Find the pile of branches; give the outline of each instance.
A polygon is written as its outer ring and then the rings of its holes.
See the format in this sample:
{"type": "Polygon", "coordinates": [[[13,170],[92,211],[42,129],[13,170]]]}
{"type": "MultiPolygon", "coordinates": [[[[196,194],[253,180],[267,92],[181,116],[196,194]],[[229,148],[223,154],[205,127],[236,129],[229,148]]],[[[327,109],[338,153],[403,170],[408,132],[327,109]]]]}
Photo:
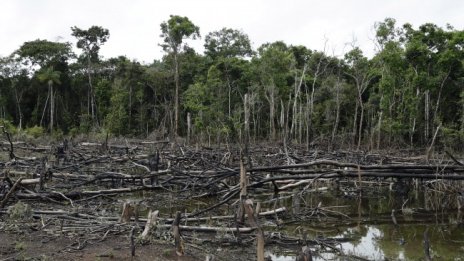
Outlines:
{"type": "MultiPolygon", "coordinates": [[[[7,220],[13,206],[19,201],[35,202],[44,209],[31,209],[32,218],[42,221],[40,228],[51,233],[64,233],[82,230],[88,239],[79,242],[89,242],[103,240],[110,234],[130,233],[132,240],[137,232],[143,243],[157,230],[157,237],[175,241],[177,253],[183,254],[182,239],[189,238],[186,234],[180,238],[181,232],[221,233],[232,236],[221,239],[224,244],[238,243],[246,241],[242,236],[253,232],[267,244],[272,243],[317,244],[321,246],[335,248],[336,242],[330,239],[309,240],[304,237],[298,238],[282,235],[276,240],[276,234],[263,231],[260,224],[269,219],[278,226],[282,224],[287,208],[275,208],[263,211],[259,203],[254,205],[251,198],[264,193],[278,194],[296,188],[302,193],[311,191],[313,183],[318,180],[337,180],[361,182],[389,179],[454,180],[464,180],[464,166],[450,154],[451,160],[430,161],[423,157],[396,157],[362,152],[342,151],[331,152],[309,151],[299,147],[257,146],[245,150],[238,146],[225,146],[212,148],[196,146],[185,146],[165,141],[120,140],[109,143],[108,139],[104,142],[78,142],[65,140],[55,145],[36,145],[24,142],[12,142],[8,135],[8,140],[3,142],[4,161],[0,163],[1,172],[0,191],[0,212],[2,220],[7,220]],[[139,202],[123,201],[120,214],[114,210],[100,211],[95,206],[103,201],[110,201],[141,191],[153,191],[155,195],[176,194],[175,205],[187,200],[205,199],[212,204],[188,213],[187,209],[175,208],[182,211],[166,213],[161,212],[162,204],[156,205],[157,198],[153,198],[146,218],[140,217],[139,202]]],[[[319,206],[307,211],[307,217],[329,214],[339,216],[344,214],[319,206]]],[[[86,244],[78,244],[70,247],[79,250],[86,244]]]]}

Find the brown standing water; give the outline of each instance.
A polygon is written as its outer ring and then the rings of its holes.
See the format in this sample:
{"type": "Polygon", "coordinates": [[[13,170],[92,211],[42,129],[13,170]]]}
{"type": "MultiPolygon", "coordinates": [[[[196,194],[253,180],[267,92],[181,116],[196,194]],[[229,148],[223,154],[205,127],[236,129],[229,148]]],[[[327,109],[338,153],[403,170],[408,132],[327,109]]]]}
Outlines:
{"type": "MultiPolygon", "coordinates": [[[[455,200],[442,192],[425,189],[413,191],[405,198],[399,197],[385,187],[369,187],[364,189],[362,197],[348,192],[341,192],[327,191],[304,196],[296,206],[294,197],[283,199],[277,199],[277,205],[283,205],[294,211],[305,213],[305,209],[312,209],[322,201],[321,208],[336,211],[348,216],[336,218],[325,213],[303,221],[298,221],[298,213],[294,217],[296,222],[285,226],[282,230],[273,228],[266,230],[276,232],[283,231],[296,237],[301,236],[302,230],[307,234],[307,239],[331,238],[340,240],[335,249],[326,249],[319,247],[313,247],[317,254],[313,256],[314,260],[358,260],[363,258],[367,260],[424,260],[424,233],[427,229],[430,246],[430,253],[433,260],[462,260],[464,256],[464,235],[463,214],[454,208],[455,200]],[[397,210],[395,215],[398,225],[394,225],[391,214],[393,209],[397,210]]],[[[273,260],[295,260],[295,252],[279,246],[267,249],[273,260]]],[[[307,211],[306,216],[312,214],[307,211]]]]}

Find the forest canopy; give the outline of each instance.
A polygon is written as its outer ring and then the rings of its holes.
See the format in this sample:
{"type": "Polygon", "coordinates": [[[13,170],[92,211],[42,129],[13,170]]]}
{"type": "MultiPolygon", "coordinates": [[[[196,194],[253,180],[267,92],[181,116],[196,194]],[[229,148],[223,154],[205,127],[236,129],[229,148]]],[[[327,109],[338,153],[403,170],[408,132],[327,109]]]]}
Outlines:
{"type": "Polygon", "coordinates": [[[236,142],[245,137],[255,141],[269,141],[284,140],[308,145],[325,144],[332,146],[348,145],[357,148],[380,148],[386,146],[428,146],[436,135],[439,145],[462,149],[464,141],[464,31],[448,26],[444,28],[428,22],[418,27],[409,24],[399,25],[391,17],[375,24],[375,54],[368,58],[354,42],[347,46],[345,55],[339,57],[298,45],[294,46],[281,41],[263,44],[254,50],[246,33],[232,28],[220,28],[201,37],[201,29],[187,17],[172,15],[158,27],[164,42],[159,43],[165,52],[163,58],[150,64],[143,64],[124,56],[104,58],[98,53],[112,37],[109,30],[99,26],[84,29],[73,26],[71,31],[82,54],[76,56],[70,43],[39,39],[26,42],[8,57],[0,57],[0,117],[5,125],[9,125],[11,131],[28,133],[45,132],[62,135],[75,135],[79,133],[109,133],[116,135],[145,137],[154,134],[158,137],[181,136],[195,141],[236,142]],[[185,43],[187,39],[204,42],[205,51],[201,55],[185,43]]]}

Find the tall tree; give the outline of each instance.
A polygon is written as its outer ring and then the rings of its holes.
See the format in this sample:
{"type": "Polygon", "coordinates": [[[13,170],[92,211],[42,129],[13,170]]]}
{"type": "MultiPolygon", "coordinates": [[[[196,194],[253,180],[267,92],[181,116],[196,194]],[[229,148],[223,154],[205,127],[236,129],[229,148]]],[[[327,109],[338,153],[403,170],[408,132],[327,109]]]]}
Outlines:
{"type": "Polygon", "coordinates": [[[189,38],[195,39],[200,36],[199,27],[195,25],[186,17],[175,15],[170,15],[170,19],[160,24],[162,34],[160,36],[164,38],[163,42],[165,43],[161,44],[163,50],[173,55],[174,59],[174,79],[175,83],[174,120],[174,127],[173,134],[178,136],[179,106],[179,91],[180,87],[179,72],[179,55],[182,50],[183,44],[183,40],[189,38]]]}
{"type": "Polygon", "coordinates": [[[205,42],[204,46],[206,55],[214,59],[218,57],[250,57],[253,53],[248,35],[238,30],[233,29],[229,28],[222,28],[221,30],[212,32],[208,34],[205,38],[205,42]]]}
{"type": "MultiPolygon", "coordinates": [[[[22,66],[19,60],[14,58],[14,54],[9,56],[4,58],[0,57],[0,76],[2,76],[0,79],[4,81],[9,81],[10,85],[13,90],[14,94],[14,100],[16,104],[17,112],[17,117],[19,118],[18,125],[18,129],[21,130],[23,126],[23,116],[21,102],[24,93],[26,89],[25,85],[17,84],[20,82],[20,78],[27,78],[28,71],[22,66]]],[[[2,100],[3,93],[0,93],[0,100],[2,100]]]]}
{"type": "Polygon", "coordinates": [[[101,46],[108,40],[109,36],[109,30],[99,26],[93,26],[86,30],[81,29],[75,26],[71,28],[72,32],[72,36],[77,37],[77,47],[82,50],[86,61],[88,82],[89,87],[88,96],[90,113],[92,118],[97,125],[99,124],[98,119],[98,114],[96,101],[95,96],[95,92],[92,81],[93,64],[99,61],[99,51],[101,46]]]}
{"type": "MultiPolygon", "coordinates": [[[[14,52],[15,58],[24,64],[29,66],[31,76],[37,70],[39,82],[41,78],[42,80],[48,83],[48,94],[46,103],[50,100],[50,105],[53,105],[50,111],[50,121],[49,123],[51,132],[53,130],[54,122],[54,107],[55,103],[53,85],[54,83],[59,84],[61,83],[60,77],[61,73],[58,68],[62,68],[67,67],[68,60],[74,57],[70,43],[53,42],[51,41],[37,39],[39,40],[29,41],[22,44],[18,50],[14,52]],[[47,82],[51,79],[51,83],[47,82]]],[[[21,93],[16,89],[15,89],[17,104],[19,104],[21,97],[21,93]]],[[[40,102],[40,92],[38,92],[36,107],[38,109],[40,102]]],[[[45,111],[48,105],[45,104],[43,111],[45,111]]],[[[22,116],[22,110],[20,113],[20,121],[22,116]]],[[[42,116],[40,123],[42,124],[43,118],[42,116]]]]}
{"type": "Polygon", "coordinates": [[[33,66],[37,66],[44,67],[54,66],[58,63],[66,61],[74,56],[70,43],[52,42],[47,40],[43,40],[37,39],[37,40],[25,42],[20,47],[14,54],[26,64],[33,66]]]}
{"type": "Polygon", "coordinates": [[[357,93],[357,101],[355,111],[353,130],[354,137],[356,137],[356,132],[358,137],[357,146],[358,151],[361,144],[363,127],[364,115],[364,111],[363,94],[364,94],[375,75],[373,71],[369,60],[363,54],[363,53],[359,47],[355,47],[345,55],[345,59],[350,67],[350,69],[345,72],[354,82],[356,87],[357,93]],[[360,109],[359,124],[356,124],[358,121],[357,115],[358,111],[358,106],[360,109]]]}
{"type": "Polygon", "coordinates": [[[291,72],[295,65],[295,57],[284,42],[277,41],[279,42],[267,43],[258,48],[258,53],[259,57],[252,61],[256,67],[259,84],[264,90],[264,96],[269,104],[269,126],[270,140],[275,140],[276,136],[276,115],[277,106],[281,103],[281,118],[280,123],[281,127],[284,127],[283,116],[284,112],[283,101],[287,101],[289,96],[291,83],[289,85],[289,79],[293,79],[291,72]]]}
{"type": "Polygon", "coordinates": [[[232,116],[233,91],[237,92],[237,85],[240,80],[242,74],[244,61],[242,58],[246,57],[250,57],[253,53],[248,35],[238,30],[227,28],[223,28],[223,29],[209,33],[205,38],[205,55],[212,59],[213,63],[212,67],[220,71],[220,77],[222,82],[224,82],[217,87],[225,87],[226,90],[220,90],[227,92],[228,118],[232,116]]]}
{"type": "MultiPolygon", "coordinates": [[[[49,124],[50,132],[53,132],[54,124],[55,102],[55,96],[53,88],[54,83],[59,84],[60,84],[60,73],[59,71],[55,71],[52,67],[46,67],[48,68],[44,68],[37,74],[37,78],[42,82],[46,82],[48,86],[48,96],[47,100],[51,101],[50,102],[50,120],[49,124]]],[[[44,111],[46,110],[45,109],[47,105],[45,105],[44,111]]]]}

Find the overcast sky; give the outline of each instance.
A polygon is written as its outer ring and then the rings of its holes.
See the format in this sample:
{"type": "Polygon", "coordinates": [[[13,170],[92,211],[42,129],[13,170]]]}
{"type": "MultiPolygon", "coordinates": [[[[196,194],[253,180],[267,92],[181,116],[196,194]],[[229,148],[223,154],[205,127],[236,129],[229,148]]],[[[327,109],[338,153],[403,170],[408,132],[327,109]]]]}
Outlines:
{"type": "Polygon", "coordinates": [[[204,36],[209,32],[218,30],[224,27],[239,29],[248,34],[255,48],[264,43],[282,40],[288,44],[304,45],[311,49],[323,50],[324,38],[328,39],[327,53],[341,54],[344,44],[355,39],[367,55],[372,55],[374,46],[371,40],[374,36],[373,27],[374,23],[388,17],[395,18],[400,26],[408,21],[416,27],[429,21],[443,27],[448,23],[459,29],[464,29],[464,0],[316,0],[227,0],[104,0],[0,0],[0,56],[5,56],[16,50],[23,42],[38,39],[43,39],[75,42],[71,34],[70,26],[76,26],[85,29],[93,25],[102,26],[110,30],[110,40],[101,48],[101,54],[107,58],[122,55],[148,63],[161,58],[164,53],[158,44],[162,41],[160,37],[160,23],[168,19],[170,14],[186,16],[195,24],[200,27],[202,38],[191,44],[198,52],[202,52],[204,36]]]}

